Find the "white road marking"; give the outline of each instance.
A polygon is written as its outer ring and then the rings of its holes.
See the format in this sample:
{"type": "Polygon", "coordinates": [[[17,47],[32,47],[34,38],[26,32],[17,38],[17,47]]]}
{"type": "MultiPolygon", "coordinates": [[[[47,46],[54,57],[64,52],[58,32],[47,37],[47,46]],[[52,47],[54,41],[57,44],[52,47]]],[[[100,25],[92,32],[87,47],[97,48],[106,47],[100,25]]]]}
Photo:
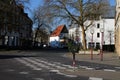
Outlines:
{"type": "Polygon", "coordinates": [[[58,62],[54,62],[55,64],[60,65],[64,67],[73,68],[73,66],[69,65],[62,64],[58,62]]]}
{"type": "Polygon", "coordinates": [[[30,74],[27,72],[18,72],[21,74],[30,74]]]}
{"type": "Polygon", "coordinates": [[[85,68],[88,70],[94,70],[94,68],[85,68]]]}
{"type": "Polygon", "coordinates": [[[16,60],[17,60],[29,67],[33,69],[34,70],[42,70],[42,68],[48,69],[52,72],[56,72],[58,74],[64,75],[70,77],[77,77],[72,75],[67,75],[59,72],[59,68],[60,69],[64,70],[65,69],[71,69],[76,68],[78,67],[73,67],[69,65],[65,65],[58,62],[59,63],[55,62],[48,62],[44,60],[39,59],[30,57],[31,58],[16,58],[16,60]],[[58,69],[58,70],[56,70],[54,69],[58,69]]]}
{"type": "Polygon", "coordinates": [[[116,67],[114,68],[120,69],[120,67],[116,67]]]}
{"type": "Polygon", "coordinates": [[[50,70],[50,72],[56,72],[56,74],[63,75],[67,77],[78,77],[75,75],[70,75],[62,73],[58,70],[50,70]]]}
{"type": "Polygon", "coordinates": [[[89,67],[85,66],[79,66],[79,68],[84,68],[85,69],[89,67]]]}
{"type": "Polygon", "coordinates": [[[81,68],[89,70],[94,70],[94,68],[90,68],[86,66],[79,66],[79,68],[81,68]]]}
{"type": "Polygon", "coordinates": [[[31,63],[43,68],[50,69],[52,69],[50,67],[41,63],[35,61],[28,58],[25,58],[23,59],[29,61],[27,62],[31,62],[31,63]]]}
{"type": "Polygon", "coordinates": [[[34,70],[41,70],[43,69],[39,68],[32,64],[27,62],[27,61],[24,60],[20,58],[16,58],[16,60],[23,64],[24,64],[29,67],[33,69],[34,70]]]}
{"type": "Polygon", "coordinates": [[[34,80],[45,80],[42,78],[34,78],[34,80]]]}
{"type": "Polygon", "coordinates": [[[43,61],[39,59],[36,59],[34,58],[35,61],[43,63],[47,65],[55,68],[55,67],[59,69],[66,69],[66,67],[61,67],[64,66],[62,63],[61,66],[57,66],[60,65],[60,63],[56,64],[54,64],[58,62],[52,63],[45,61],[43,61]]]}
{"type": "MultiPolygon", "coordinates": [[[[73,66],[69,65],[62,64],[58,62],[53,62],[52,66],[56,67],[54,66],[58,65],[61,66],[61,70],[63,67],[63,69],[68,68],[66,69],[70,68],[74,68],[73,66]],[[54,65],[53,66],[53,64],[54,64],[54,65]]],[[[78,67],[74,67],[76,68],[78,67]]],[[[49,63],[48,62],[48,64],[49,64],[49,63]]],[[[50,64],[51,64],[51,63],[50,62],[50,64]]]]}
{"type": "Polygon", "coordinates": [[[58,70],[50,70],[50,72],[54,72],[58,73],[60,71],[58,70]]]}
{"type": "Polygon", "coordinates": [[[99,78],[93,77],[89,77],[89,80],[103,80],[103,78],[99,78]]]}
{"type": "Polygon", "coordinates": [[[57,72],[57,74],[66,76],[67,77],[77,77],[77,75],[72,75],[66,74],[59,72],[57,72]]]}
{"type": "Polygon", "coordinates": [[[37,68],[40,67],[48,69],[53,69],[53,66],[55,69],[55,67],[59,69],[66,69],[66,67],[59,66],[55,64],[50,63],[46,61],[38,60],[40,59],[30,58],[23,58],[19,59],[21,58],[17,58],[15,59],[26,65],[27,66],[28,66],[34,69],[35,70],[41,70],[41,68],[37,68]],[[36,66],[37,66],[38,67],[36,67],[36,66]]]}
{"type": "Polygon", "coordinates": [[[105,71],[116,72],[116,70],[106,69],[103,70],[105,71]]]}
{"type": "MultiPolygon", "coordinates": [[[[62,66],[59,66],[56,64],[48,63],[47,61],[43,61],[38,59],[33,58],[35,59],[31,58],[17,58],[15,59],[19,61],[27,66],[28,66],[35,70],[40,70],[38,69],[42,70],[42,69],[38,67],[40,67],[48,69],[50,69],[51,72],[56,72],[56,74],[63,75],[69,77],[78,77],[75,75],[70,75],[62,73],[58,70],[56,70],[52,68],[49,67],[55,67],[59,69],[66,69],[64,66],[63,68],[62,65],[67,67],[69,65],[58,64],[60,65],[62,66]]],[[[20,72],[20,74],[29,74],[26,72],[20,72]]],[[[40,78],[35,78],[35,80],[43,80],[41,78],[39,79],[40,78]]]]}

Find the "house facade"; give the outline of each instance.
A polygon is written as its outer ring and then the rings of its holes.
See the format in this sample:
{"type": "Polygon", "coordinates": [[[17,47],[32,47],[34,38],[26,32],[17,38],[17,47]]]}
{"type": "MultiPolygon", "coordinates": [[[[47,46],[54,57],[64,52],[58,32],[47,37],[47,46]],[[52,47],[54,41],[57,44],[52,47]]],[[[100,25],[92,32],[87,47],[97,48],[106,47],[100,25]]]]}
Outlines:
{"type": "Polygon", "coordinates": [[[116,12],[115,25],[115,46],[116,52],[119,56],[120,58],[120,0],[116,0],[116,12]]]}
{"type": "Polygon", "coordinates": [[[61,25],[59,26],[51,33],[50,38],[49,40],[50,44],[51,47],[60,48],[66,47],[66,39],[68,36],[68,31],[65,25],[61,25]]]}
{"type": "MultiPolygon", "coordinates": [[[[102,47],[101,41],[102,43],[102,36],[104,40],[103,42],[105,43],[102,45],[114,45],[114,21],[115,23],[114,19],[115,21],[114,17],[108,17],[104,18],[105,17],[98,19],[100,20],[95,20],[91,26],[87,29],[86,34],[87,48],[89,49],[93,43],[94,49],[100,49],[101,45],[102,47]],[[101,30],[101,29],[103,29],[103,36],[101,30]]],[[[80,27],[79,28],[73,27],[72,29],[72,26],[69,30],[69,36],[75,39],[74,40],[76,40],[76,39],[79,40],[80,43],[82,43],[82,31],[80,27]],[[79,36],[79,38],[75,38],[78,37],[79,36]]],[[[90,23],[90,21],[86,21],[85,25],[86,23],[86,25],[90,23]]]]}
{"type": "Polygon", "coordinates": [[[27,13],[24,13],[24,8],[21,4],[19,5],[16,4],[14,0],[12,0],[12,3],[11,0],[9,0],[5,1],[7,0],[2,1],[4,0],[0,1],[0,6],[1,4],[0,11],[0,46],[6,46],[10,47],[11,46],[27,46],[31,44],[32,36],[32,22],[30,18],[28,17],[27,13]]]}

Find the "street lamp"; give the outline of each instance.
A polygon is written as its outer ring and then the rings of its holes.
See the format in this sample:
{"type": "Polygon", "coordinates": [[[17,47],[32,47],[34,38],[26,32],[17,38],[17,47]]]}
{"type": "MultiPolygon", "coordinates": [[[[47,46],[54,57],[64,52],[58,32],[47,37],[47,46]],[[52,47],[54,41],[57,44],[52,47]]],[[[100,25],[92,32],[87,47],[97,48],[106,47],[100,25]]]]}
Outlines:
{"type": "Polygon", "coordinates": [[[103,61],[103,47],[104,37],[103,39],[104,35],[104,29],[102,27],[100,30],[102,36],[101,37],[101,48],[100,53],[101,57],[101,61],[103,61]]]}
{"type": "Polygon", "coordinates": [[[109,38],[110,42],[110,46],[112,41],[111,40],[112,30],[108,30],[109,36],[110,40],[109,38]]]}
{"type": "Polygon", "coordinates": [[[112,30],[108,30],[110,40],[109,38],[109,51],[111,51],[111,47],[112,39],[111,38],[112,34],[112,30]]]}
{"type": "Polygon", "coordinates": [[[90,31],[91,35],[92,35],[91,42],[91,60],[93,60],[93,38],[94,30],[93,27],[90,31]]]}
{"type": "Polygon", "coordinates": [[[79,28],[76,28],[76,41],[79,42],[79,35],[80,37],[79,32],[79,28]]]}

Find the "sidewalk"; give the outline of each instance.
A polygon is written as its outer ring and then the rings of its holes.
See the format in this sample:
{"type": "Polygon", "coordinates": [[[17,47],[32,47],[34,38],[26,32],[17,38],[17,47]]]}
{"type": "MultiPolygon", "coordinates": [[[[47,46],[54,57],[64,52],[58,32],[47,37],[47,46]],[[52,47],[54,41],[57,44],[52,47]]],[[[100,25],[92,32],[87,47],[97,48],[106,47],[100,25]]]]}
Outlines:
{"type": "MultiPolygon", "coordinates": [[[[96,80],[120,80],[120,72],[118,71],[113,71],[115,70],[111,71],[113,70],[109,71],[110,70],[106,71],[108,70],[104,71],[106,70],[101,70],[89,69],[77,68],[74,70],[65,70],[60,72],[62,72],[69,75],[74,75],[83,76],[97,78],[95,79],[94,80],[98,79],[96,80]]],[[[76,60],[78,61],[82,61],[94,63],[103,64],[116,66],[120,67],[120,60],[117,55],[116,53],[104,52],[103,55],[104,53],[103,57],[103,61],[100,60],[100,55],[96,54],[93,55],[93,60],[91,60],[91,54],[89,53],[90,54],[86,53],[88,54],[81,53],[83,54],[78,54],[77,52],[76,56],[76,60]]],[[[72,59],[72,54],[70,53],[68,53],[63,56],[71,59],[72,59]]]]}
{"type": "MultiPolygon", "coordinates": [[[[120,60],[117,55],[116,53],[108,52],[103,52],[103,61],[101,61],[101,55],[99,54],[93,54],[93,60],[91,60],[91,55],[89,51],[89,55],[87,52],[87,54],[81,53],[83,54],[76,53],[76,60],[81,61],[91,62],[95,63],[104,64],[118,66],[120,66],[120,60]]],[[[66,57],[73,59],[72,58],[72,54],[70,53],[68,53],[63,56],[66,57]]]]}
{"type": "MultiPolygon", "coordinates": [[[[93,77],[93,78],[96,78],[96,79],[92,79],[92,80],[120,80],[120,72],[102,71],[101,70],[86,70],[86,69],[75,69],[75,71],[72,70],[61,70],[61,72],[67,74],[67,75],[76,75],[76,76],[93,77]],[[100,79],[97,79],[97,78],[100,78],[100,79]]],[[[91,79],[90,80],[91,80],[91,79]]]]}

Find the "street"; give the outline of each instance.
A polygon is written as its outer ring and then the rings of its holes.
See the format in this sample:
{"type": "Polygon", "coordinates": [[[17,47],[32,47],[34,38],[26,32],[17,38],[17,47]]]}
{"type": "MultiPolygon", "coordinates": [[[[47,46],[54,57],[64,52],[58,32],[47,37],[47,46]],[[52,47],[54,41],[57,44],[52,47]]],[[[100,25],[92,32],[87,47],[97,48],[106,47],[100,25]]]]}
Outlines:
{"type": "Polygon", "coordinates": [[[76,67],[73,67],[72,64],[72,59],[67,57],[62,56],[69,53],[67,50],[63,49],[44,49],[46,50],[30,51],[15,51],[11,52],[9,51],[5,53],[0,52],[0,80],[119,80],[120,78],[119,76],[120,72],[120,66],[109,65],[96,63],[93,63],[85,61],[76,61],[76,67]],[[108,76],[111,75],[113,76],[108,76]]]}
{"type": "Polygon", "coordinates": [[[0,80],[120,80],[120,22],[120,0],[0,0],[0,80]]]}

